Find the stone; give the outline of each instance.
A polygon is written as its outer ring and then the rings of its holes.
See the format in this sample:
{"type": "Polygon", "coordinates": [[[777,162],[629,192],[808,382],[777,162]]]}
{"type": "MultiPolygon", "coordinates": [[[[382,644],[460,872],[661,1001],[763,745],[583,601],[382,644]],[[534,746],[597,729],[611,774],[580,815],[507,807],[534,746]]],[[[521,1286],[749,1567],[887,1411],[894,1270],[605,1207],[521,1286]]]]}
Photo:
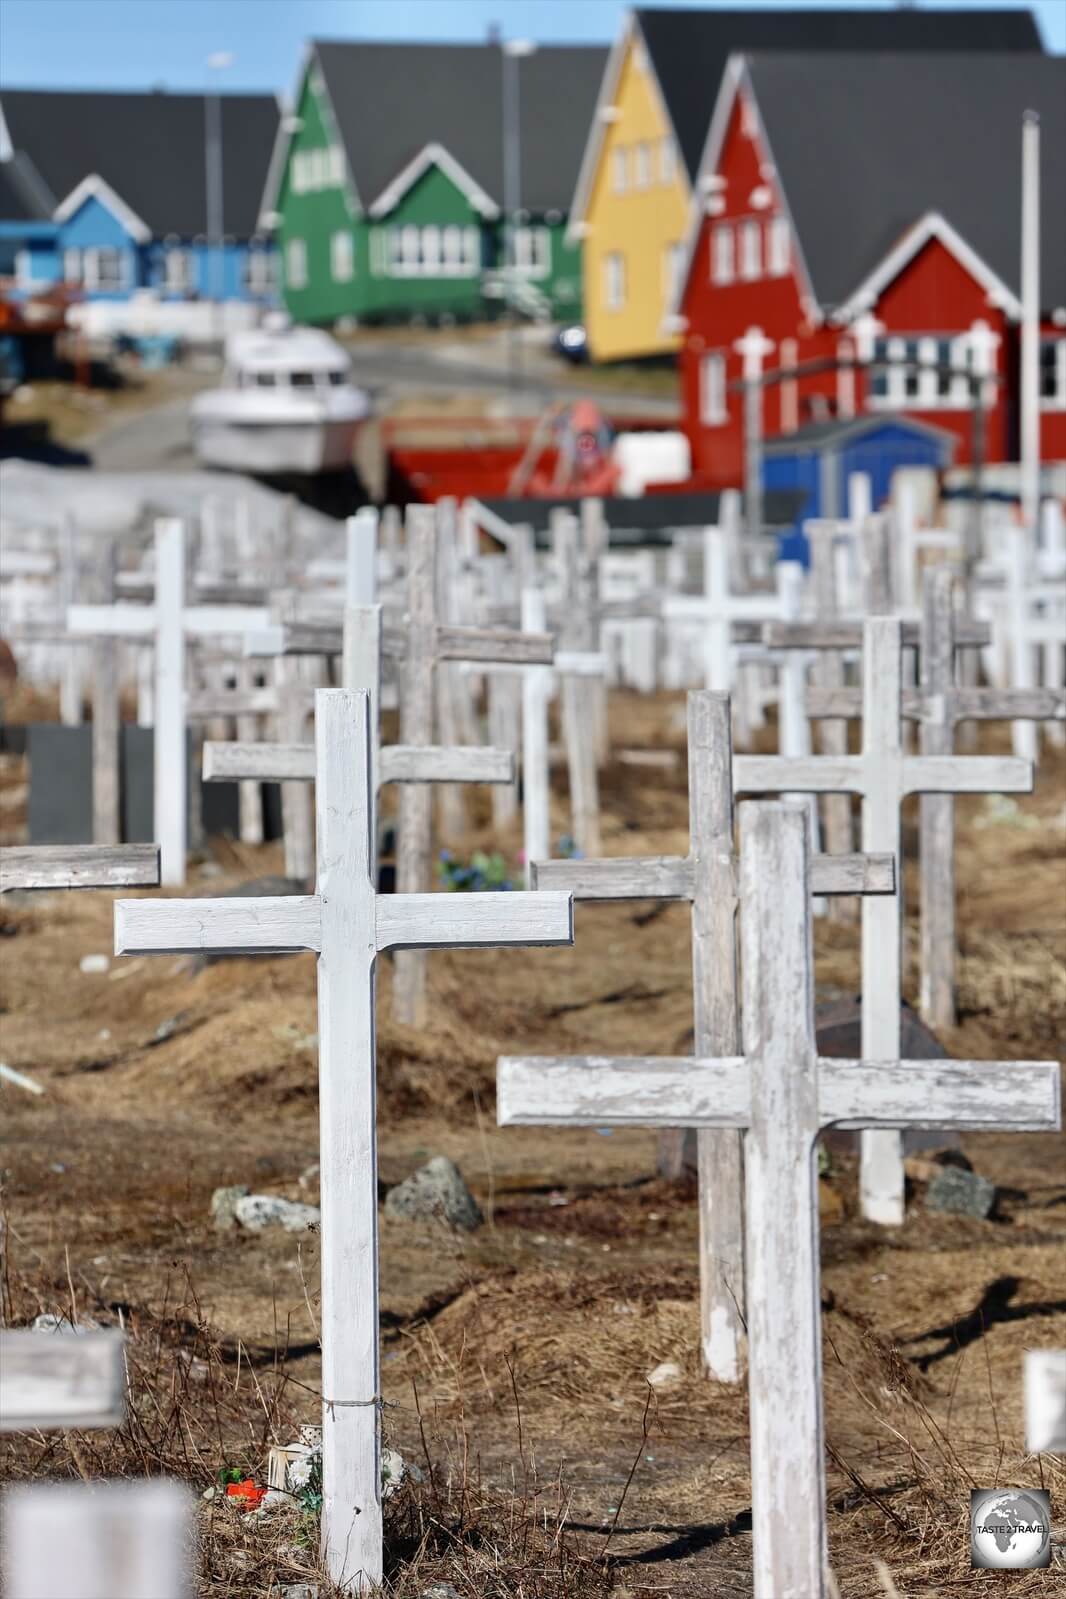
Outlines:
{"type": "Polygon", "coordinates": [[[996,1201],[996,1189],[994,1183],[974,1172],[954,1166],[946,1166],[928,1185],[925,1198],[926,1210],[950,1214],[967,1215],[980,1219],[988,1219],[994,1210],[996,1201]]]}
{"type": "Polygon", "coordinates": [[[433,1584],[422,1592],[420,1599],[461,1599],[458,1590],[449,1582],[439,1582],[433,1584]]]}
{"type": "Polygon", "coordinates": [[[237,1225],[236,1206],[239,1200],[249,1195],[250,1191],[246,1185],[234,1185],[216,1188],[211,1196],[210,1209],[214,1225],[220,1231],[230,1230],[237,1225]]]}
{"type": "Polygon", "coordinates": [[[297,1583],[282,1587],[279,1591],[281,1599],[318,1599],[319,1589],[318,1584],[302,1583],[297,1583]]]}
{"type": "Polygon", "coordinates": [[[306,1189],[320,1186],[320,1162],[316,1160],[311,1163],[300,1173],[298,1181],[301,1188],[306,1189]]]}
{"type": "Polygon", "coordinates": [[[442,1220],[460,1230],[473,1231],[483,1223],[482,1213],[456,1165],[447,1157],[437,1156],[386,1194],[385,1210],[388,1215],[409,1219],[433,1219],[442,1220]]]}
{"type": "Polygon", "coordinates": [[[682,1377],[681,1367],[675,1362],[669,1361],[661,1363],[647,1375],[647,1381],[651,1387],[658,1389],[670,1386],[680,1381],[682,1377]]]}
{"type": "Polygon", "coordinates": [[[927,1154],[908,1156],[904,1161],[905,1177],[916,1183],[931,1183],[946,1167],[954,1167],[972,1172],[972,1164],[961,1150],[950,1148],[945,1150],[932,1151],[927,1154]]]}
{"type": "Polygon", "coordinates": [[[106,974],[110,968],[110,958],[104,953],[94,953],[82,956],[79,962],[79,970],[84,974],[90,975],[99,974],[106,974]]]}
{"type": "Polygon", "coordinates": [[[277,1225],[288,1232],[302,1232],[315,1229],[320,1225],[321,1213],[319,1207],[291,1201],[277,1196],[246,1194],[237,1199],[234,1208],[234,1213],[237,1223],[247,1231],[260,1232],[277,1225]]]}

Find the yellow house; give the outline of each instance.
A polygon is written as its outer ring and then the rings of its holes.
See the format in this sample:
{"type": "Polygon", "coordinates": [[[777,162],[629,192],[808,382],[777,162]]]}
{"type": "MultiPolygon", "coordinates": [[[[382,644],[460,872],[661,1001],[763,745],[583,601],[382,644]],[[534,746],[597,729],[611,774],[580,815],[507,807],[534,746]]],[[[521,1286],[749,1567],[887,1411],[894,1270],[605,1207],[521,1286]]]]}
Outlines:
{"type": "Polygon", "coordinates": [[[713,203],[713,196],[701,194],[699,177],[712,113],[729,56],[739,51],[830,51],[1041,50],[1031,15],[1015,10],[854,9],[843,10],[638,9],[628,13],[607,62],[570,212],[567,239],[582,245],[585,318],[592,358],[603,361],[668,354],[677,348],[678,334],[670,330],[671,278],[680,265],[689,226],[698,219],[698,200],[713,203]]]}

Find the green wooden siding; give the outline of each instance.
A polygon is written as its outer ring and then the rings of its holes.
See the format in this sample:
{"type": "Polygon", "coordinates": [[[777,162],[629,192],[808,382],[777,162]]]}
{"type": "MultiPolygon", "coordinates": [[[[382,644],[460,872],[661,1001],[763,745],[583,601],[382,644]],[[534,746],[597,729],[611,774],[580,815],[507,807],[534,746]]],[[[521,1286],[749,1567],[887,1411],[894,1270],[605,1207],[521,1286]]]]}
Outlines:
{"type": "MultiPolygon", "coordinates": [[[[437,166],[430,166],[410,185],[387,216],[373,219],[360,212],[347,179],[347,165],[335,138],[325,92],[312,63],[302,85],[297,113],[301,125],[290,141],[277,204],[280,221],[277,229],[285,304],[295,321],[330,324],[345,316],[367,321],[449,317],[472,321],[501,314],[502,300],[484,296],[482,274],[497,269],[502,258],[502,222],[484,220],[457,185],[437,166]],[[293,248],[306,262],[306,283],[293,282],[293,248]],[[334,270],[338,251],[341,265],[351,259],[351,277],[339,282],[334,270]]],[[[566,244],[565,219],[548,223],[533,217],[530,224],[547,226],[550,244],[549,271],[530,280],[557,319],[574,320],[581,314],[581,247],[566,244]]],[[[364,207],[377,196],[361,195],[364,207]]]]}

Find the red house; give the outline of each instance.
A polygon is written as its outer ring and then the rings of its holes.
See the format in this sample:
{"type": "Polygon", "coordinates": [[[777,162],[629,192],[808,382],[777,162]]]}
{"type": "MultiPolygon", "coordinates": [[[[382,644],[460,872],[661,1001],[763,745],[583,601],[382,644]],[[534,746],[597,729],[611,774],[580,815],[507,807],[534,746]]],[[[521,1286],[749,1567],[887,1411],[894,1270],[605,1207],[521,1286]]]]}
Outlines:
{"type": "Polygon", "coordinates": [[[967,374],[984,374],[985,459],[994,463],[1019,459],[1021,134],[1024,112],[1037,111],[1041,124],[1041,456],[1046,461],[1066,461],[1066,59],[1034,55],[786,54],[734,56],[726,69],[706,142],[677,306],[683,405],[695,476],[709,486],[738,485],[743,478],[743,343],[750,374],[762,370],[763,429],[768,438],[793,432],[813,422],[872,412],[903,413],[958,435],[957,462],[970,461],[975,390],[967,374]]]}

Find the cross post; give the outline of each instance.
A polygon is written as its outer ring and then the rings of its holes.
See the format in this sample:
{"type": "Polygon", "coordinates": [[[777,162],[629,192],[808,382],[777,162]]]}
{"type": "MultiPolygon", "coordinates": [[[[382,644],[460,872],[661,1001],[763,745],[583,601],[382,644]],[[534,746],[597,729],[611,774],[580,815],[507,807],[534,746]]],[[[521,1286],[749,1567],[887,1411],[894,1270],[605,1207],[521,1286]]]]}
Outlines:
{"type": "MultiPolygon", "coordinates": [[[[688,747],[690,847],[687,857],[622,858],[592,861],[537,861],[531,865],[531,887],[571,890],[577,902],[643,898],[689,901],[692,912],[692,967],[695,1056],[735,1054],[740,1027],[736,949],[736,866],[733,844],[732,752],[729,696],[704,690],[688,695],[688,747]]],[[[739,1382],[743,1367],[744,1337],[743,1180],[739,1133],[718,1129],[698,1133],[701,1311],[701,1345],[705,1369],[718,1382],[739,1382]]],[[[810,890],[818,894],[893,893],[895,864],[890,854],[877,857],[812,855],[810,890]]],[[[660,1167],[671,1177],[682,1175],[684,1134],[673,1130],[664,1134],[660,1167]]]]}
{"type": "Polygon", "coordinates": [[[745,1208],[754,1563],[753,1593],[761,1599],[827,1599],[827,1571],[816,1141],[825,1126],[900,1128],[928,1123],[970,1129],[1046,1130],[1060,1125],[1059,1067],[1053,1062],[982,1062],[819,1059],[816,1044],[808,830],[804,814],[788,804],[761,804],[741,807],[740,913],[743,978],[744,1053],[714,1058],[501,1058],[497,1063],[499,1125],[678,1126],[745,1131],[745,1208]]]}
{"type": "MultiPolygon", "coordinates": [[[[932,756],[906,757],[900,735],[902,624],[896,618],[868,616],[863,627],[863,736],[861,756],[792,760],[780,757],[740,756],[734,761],[734,786],[738,793],[755,794],[777,792],[856,793],[862,796],[862,847],[865,853],[892,853],[897,863],[897,894],[890,898],[865,898],[862,909],[862,1048],[866,1058],[897,1059],[900,1047],[901,944],[903,925],[900,805],[907,794],[945,792],[1026,792],[1032,789],[1033,773],[1029,762],[999,757],[932,756]]],[[[861,1163],[862,1208],[865,1218],[887,1225],[900,1225],[904,1215],[904,1184],[901,1142],[895,1132],[874,1130],[863,1136],[861,1163]]]]}
{"type": "Polygon", "coordinates": [[[115,954],[180,953],[211,949],[235,954],[314,950],[318,973],[322,1257],[323,1552],[331,1577],[345,1592],[362,1593],[382,1579],[375,1073],[374,977],[377,954],[388,949],[552,945],[572,943],[572,898],[566,894],[376,894],[370,833],[372,737],[367,693],[321,688],[315,698],[316,756],[317,892],[302,897],[117,901],[115,908],[115,954]]]}

